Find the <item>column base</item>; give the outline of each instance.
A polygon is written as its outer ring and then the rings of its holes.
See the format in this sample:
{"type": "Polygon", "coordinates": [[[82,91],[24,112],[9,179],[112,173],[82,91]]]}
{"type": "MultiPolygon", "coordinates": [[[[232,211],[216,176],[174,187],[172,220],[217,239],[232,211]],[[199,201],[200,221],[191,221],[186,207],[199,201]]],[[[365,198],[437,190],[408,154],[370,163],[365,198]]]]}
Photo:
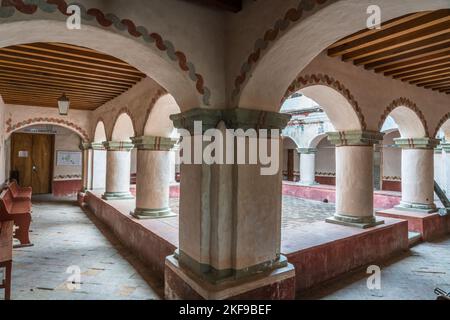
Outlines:
{"type": "Polygon", "coordinates": [[[438,212],[438,209],[434,203],[432,204],[428,204],[414,203],[410,202],[400,201],[400,204],[394,207],[395,209],[400,210],[412,211],[416,212],[425,213],[431,213],[438,212]]]}
{"type": "Polygon", "coordinates": [[[379,225],[384,224],[384,220],[378,218],[374,216],[366,217],[355,217],[346,215],[336,214],[334,216],[326,219],[326,222],[336,224],[364,229],[370,228],[379,225]]]}
{"type": "Polygon", "coordinates": [[[103,200],[125,200],[134,199],[134,196],[129,192],[106,192],[101,196],[103,200]]]}
{"type": "Polygon", "coordinates": [[[290,263],[283,267],[251,276],[236,280],[234,279],[214,284],[204,280],[186,268],[180,266],[178,260],[173,255],[166,258],[165,267],[165,299],[178,300],[182,299],[193,300],[225,300],[229,299],[258,300],[293,300],[295,297],[295,269],[290,263]]]}
{"type": "Polygon", "coordinates": [[[314,181],[315,182],[306,182],[300,181],[299,180],[298,185],[305,186],[314,186],[319,185],[319,183],[314,181]]]}
{"type": "Polygon", "coordinates": [[[156,209],[149,209],[137,208],[129,214],[138,219],[156,219],[163,218],[172,217],[176,216],[176,214],[172,212],[170,208],[156,209]]]}

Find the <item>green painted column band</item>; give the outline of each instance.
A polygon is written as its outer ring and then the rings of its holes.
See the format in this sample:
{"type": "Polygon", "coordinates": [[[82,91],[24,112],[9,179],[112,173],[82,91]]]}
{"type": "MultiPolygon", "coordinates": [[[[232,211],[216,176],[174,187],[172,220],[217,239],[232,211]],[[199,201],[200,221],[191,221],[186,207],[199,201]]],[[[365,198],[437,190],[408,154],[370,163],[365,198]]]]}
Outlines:
{"type": "Polygon", "coordinates": [[[132,216],[138,219],[158,219],[163,218],[172,217],[176,216],[176,214],[172,212],[170,208],[153,209],[137,208],[132,212],[130,213],[132,216]]]}
{"type": "Polygon", "coordinates": [[[90,144],[92,145],[91,146],[93,150],[106,150],[103,144],[103,142],[94,142],[90,144]]]}
{"type": "Polygon", "coordinates": [[[425,137],[423,138],[395,138],[394,141],[396,146],[403,149],[434,149],[440,142],[440,140],[432,138],[425,137]]]}
{"type": "Polygon", "coordinates": [[[428,213],[432,213],[438,211],[437,207],[434,203],[430,204],[417,203],[402,201],[401,200],[399,205],[395,206],[396,209],[405,210],[415,211],[428,213]]]}
{"type": "Polygon", "coordinates": [[[131,138],[133,143],[138,150],[145,150],[164,151],[168,151],[172,150],[174,146],[178,141],[178,139],[168,138],[164,137],[144,136],[139,137],[135,137],[131,138]]]}
{"type": "Polygon", "coordinates": [[[196,108],[183,113],[172,115],[170,117],[176,128],[189,130],[192,135],[194,132],[194,121],[202,121],[202,133],[211,128],[216,128],[220,121],[224,121],[227,128],[234,129],[240,128],[245,130],[250,129],[283,129],[288,123],[291,118],[291,115],[282,113],[265,111],[262,110],[237,108],[231,109],[208,109],[196,108]]]}
{"type": "Polygon", "coordinates": [[[340,146],[371,146],[378,143],[383,140],[384,134],[379,132],[373,131],[342,131],[338,132],[331,132],[327,133],[329,142],[339,147],[340,146]]]}
{"type": "Polygon", "coordinates": [[[82,150],[86,150],[93,149],[92,144],[87,142],[82,142],[84,143],[81,143],[79,147],[81,151],[82,150]]]}
{"type": "Polygon", "coordinates": [[[104,148],[109,151],[130,151],[134,148],[134,144],[130,141],[104,141],[103,144],[104,148]]]}
{"type": "Polygon", "coordinates": [[[129,192],[106,192],[102,195],[102,199],[107,200],[123,200],[134,199],[134,196],[129,192]]]}
{"type": "Polygon", "coordinates": [[[326,219],[326,222],[336,224],[347,226],[356,227],[364,229],[373,227],[379,225],[384,224],[384,220],[378,219],[374,216],[357,217],[343,214],[341,212],[340,214],[336,213],[331,217],[326,219]]]}
{"type": "Polygon", "coordinates": [[[251,276],[265,272],[269,272],[276,269],[285,267],[289,264],[285,256],[279,254],[275,259],[242,269],[217,269],[208,264],[200,263],[186,254],[182,251],[178,249],[174,254],[174,257],[179,260],[180,265],[187,268],[202,279],[207,281],[210,283],[215,284],[230,280],[236,280],[251,276]]]}
{"type": "Polygon", "coordinates": [[[447,153],[450,153],[450,143],[442,143],[435,149],[435,153],[439,152],[439,153],[443,151],[447,153]]]}
{"type": "Polygon", "coordinates": [[[313,148],[297,148],[297,152],[300,154],[315,154],[317,153],[317,149],[313,148]]]}

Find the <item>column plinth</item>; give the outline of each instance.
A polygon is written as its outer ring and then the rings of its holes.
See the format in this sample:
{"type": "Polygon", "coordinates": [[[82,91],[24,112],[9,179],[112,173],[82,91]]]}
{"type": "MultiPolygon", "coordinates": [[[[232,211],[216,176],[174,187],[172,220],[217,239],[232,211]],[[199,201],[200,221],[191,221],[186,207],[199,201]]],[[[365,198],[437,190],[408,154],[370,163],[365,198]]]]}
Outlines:
{"type": "Polygon", "coordinates": [[[132,199],[134,198],[130,191],[130,169],[131,161],[130,152],[134,146],[132,142],[124,141],[117,142],[115,141],[111,141],[102,143],[107,152],[106,188],[105,192],[102,196],[102,199],[107,200],[117,200],[132,199]]]}
{"type": "Polygon", "coordinates": [[[310,186],[319,184],[315,180],[315,161],[317,149],[313,148],[298,148],[297,151],[300,155],[300,178],[299,185],[310,186]]]}
{"type": "Polygon", "coordinates": [[[384,135],[378,132],[364,131],[347,131],[345,132],[333,132],[328,134],[328,138],[330,142],[336,145],[336,211],[333,217],[326,219],[327,222],[361,228],[369,228],[385,222],[376,218],[374,214],[373,201],[373,164],[374,144],[379,143],[384,135]]]}
{"type": "Polygon", "coordinates": [[[170,176],[173,171],[170,167],[173,163],[171,160],[172,157],[171,150],[177,141],[177,139],[158,137],[144,136],[132,138],[133,142],[138,149],[137,154],[136,204],[136,209],[130,214],[139,219],[151,219],[175,216],[169,206],[169,198],[171,178],[170,176]]]}
{"type": "Polygon", "coordinates": [[[436,212],[437,210],[434,200],[434,148],[439,144],[439,140],[431,138],[419,138],[409,139],[400,138],[394,139],[397,146],[402,149],[402,199],[400,204],[394,208],[402,210],[416,211],[428,213],[436,212]]]}

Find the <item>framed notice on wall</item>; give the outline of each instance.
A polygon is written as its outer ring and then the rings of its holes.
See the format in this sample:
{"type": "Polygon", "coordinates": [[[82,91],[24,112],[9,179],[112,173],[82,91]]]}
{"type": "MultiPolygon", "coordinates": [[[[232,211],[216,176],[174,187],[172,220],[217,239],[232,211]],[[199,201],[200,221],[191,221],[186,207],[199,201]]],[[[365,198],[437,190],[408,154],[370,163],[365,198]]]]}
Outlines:
{"type": "Polygon", "coordinates": [[[57,151],[57,166],[81,166],[82,164],[82,152],[80,151],[57,151]]]}

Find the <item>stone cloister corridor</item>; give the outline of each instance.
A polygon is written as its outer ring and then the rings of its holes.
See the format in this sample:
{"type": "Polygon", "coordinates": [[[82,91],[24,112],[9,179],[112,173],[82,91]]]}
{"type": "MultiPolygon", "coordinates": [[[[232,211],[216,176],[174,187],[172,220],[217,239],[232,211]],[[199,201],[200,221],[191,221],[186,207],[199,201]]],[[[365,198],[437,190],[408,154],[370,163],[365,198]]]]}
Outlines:
{"type": "MultiPolygon", "coordinates": [[[[314,300],[450,300],[450,1],[446,0],[136,0],[132,1],[2,0],[0,6],[0,272],[0,299],[10,300],[147,300],[195,301],[199,307],[204,300],[239,301],[314,300]]],[[[169,312],[184,311],[174,307],[169,312]]]]}

